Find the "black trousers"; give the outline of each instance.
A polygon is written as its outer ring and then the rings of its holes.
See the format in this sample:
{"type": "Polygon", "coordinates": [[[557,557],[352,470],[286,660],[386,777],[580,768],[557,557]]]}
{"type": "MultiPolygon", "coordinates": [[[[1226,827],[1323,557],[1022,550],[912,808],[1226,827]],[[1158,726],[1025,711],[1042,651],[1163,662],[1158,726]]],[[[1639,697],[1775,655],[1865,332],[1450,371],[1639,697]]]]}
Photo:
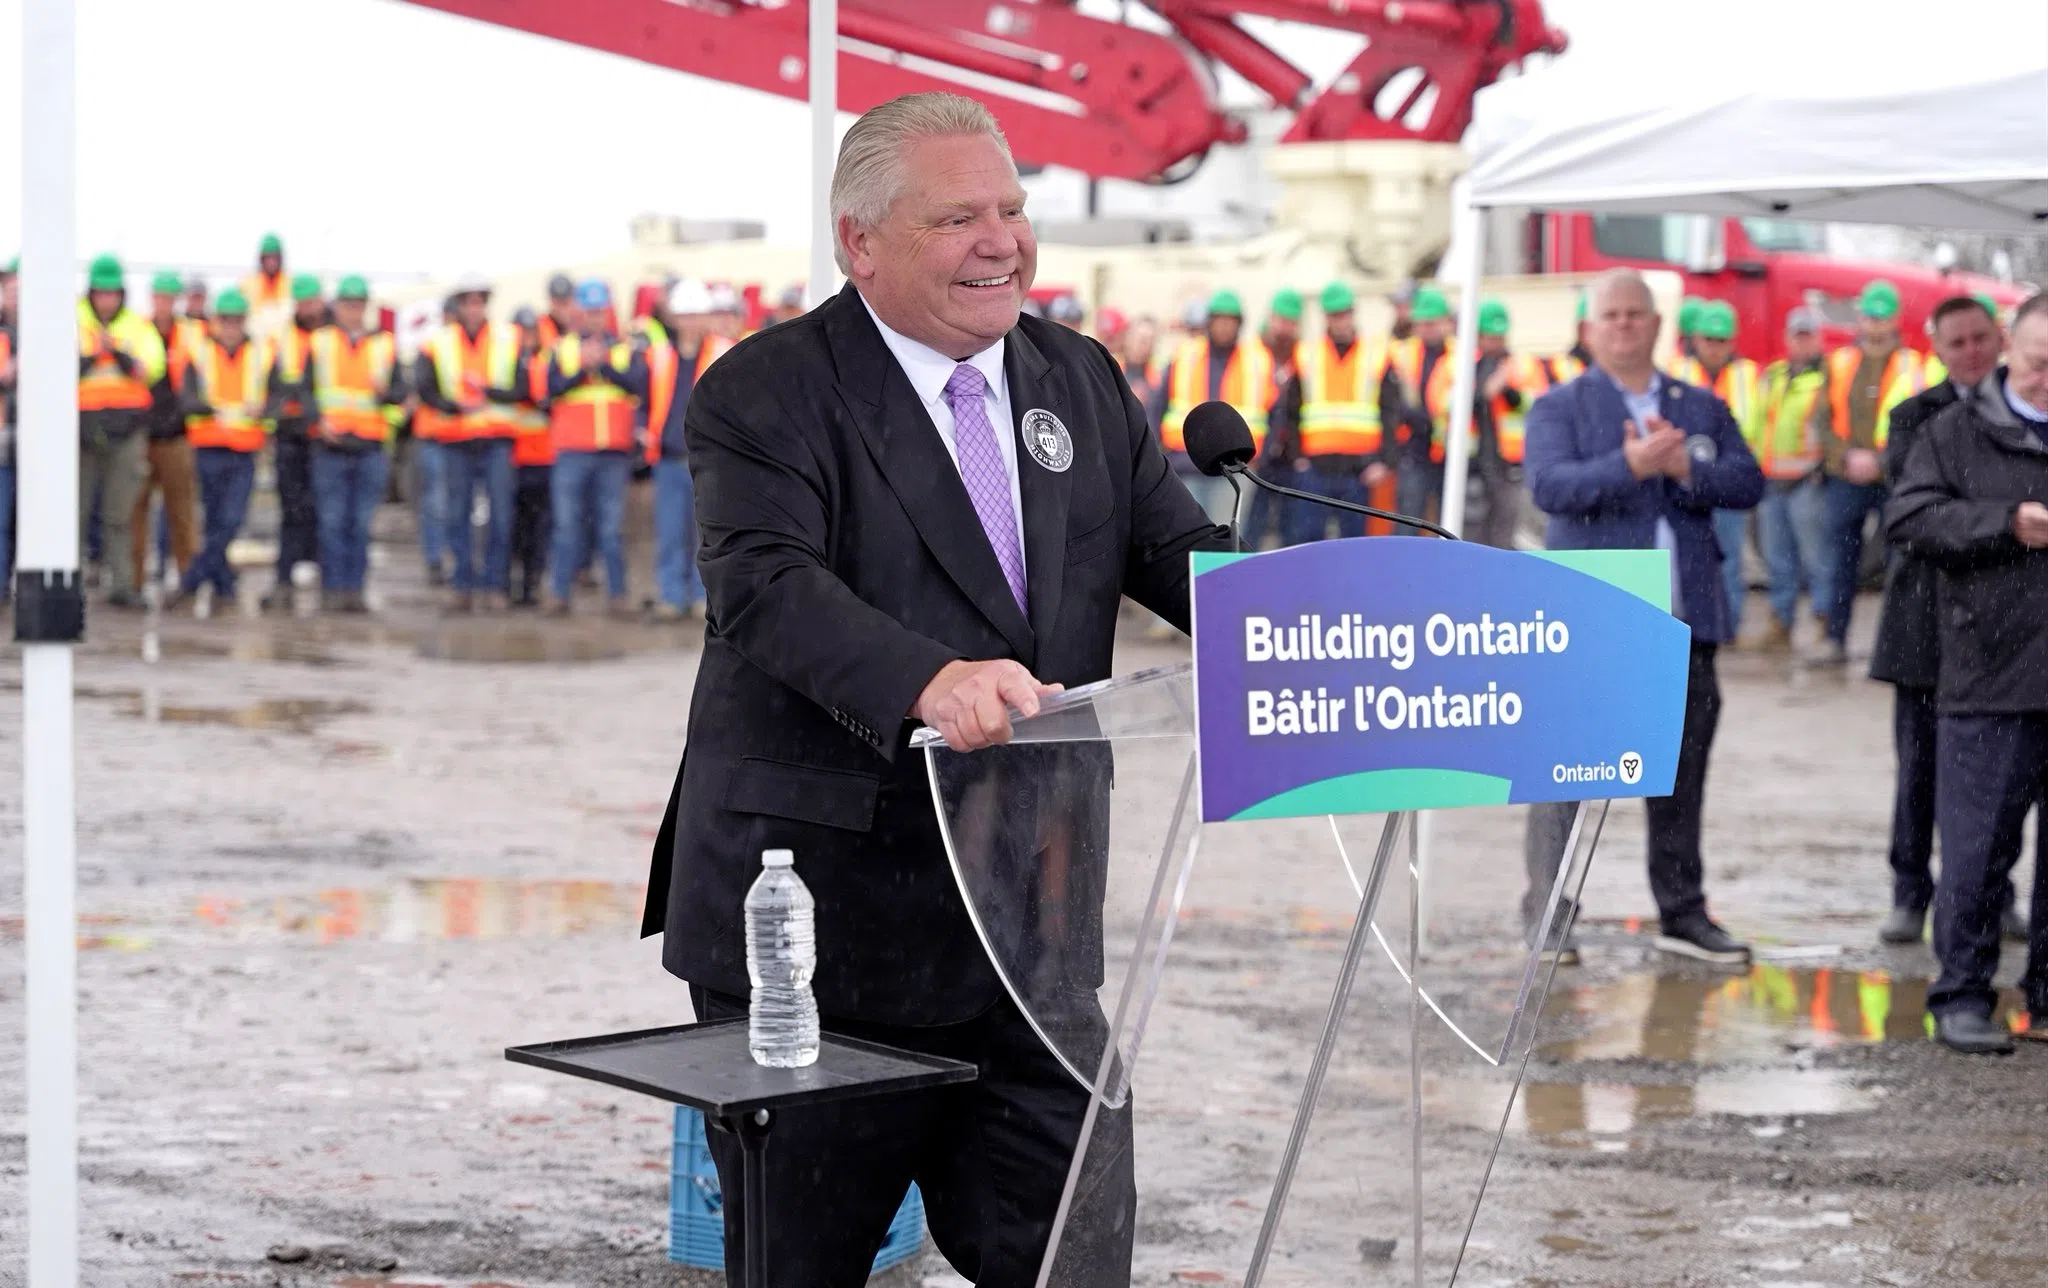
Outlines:
{"type": "MultiPolygon", "coordinates": [[[[1936,828],[1937,754],[1938,721],[1934,689],[1899,684],[1895,689],[1894,737],[1897,767],[1892,837],[1889,860],[1893,875],[1893,905],[1924,912],[1933,903],[1935,884],[1931,863],[1936,828]]],[[[2010,876],[2004,881],[2000,913],[2014,902],[2016,895],[2010,876]]]]}
{"type": "MultiPolygon", "coordinates": [[[[1674,788],[1671,796],[1646,799],[1649,883],[1664,928],[1706,911],[1701,846],[1701,829],[1707,769],[1721,705],[1715,662],[1717,645],[1695,642],[1691,648],[1685,709],[1674,788]]],[[[1525,862],[1529,881],[1523,900],[1523,925],[1532,932],[1554,881],[1577,801],[1531,805],[1525,829],[1525,862]]]]}
{"type": "Polygon", "coordinates": [[[279,585],[288,585],[292,569],[299,561],[318,561],[318,518],[311,476],[311,442],[304,419],[281,420],[274,435],[276,483],[280,508],[277,573],[279,585]]]}
{"type": "Polygon", "coordinates": [[[530,605],[545,588],[544,576],[552,537],[551,512],[551,465],[525,465],[518,467],[511,537],[511,563],[513,571],[513,595],[517,602],[530,605]]]}
{"type": "MultiPolygon", "coordinates": [[[[2048,799],[2048,712],[1998,715],[1944,715],[1939,718],[1937,812],[1944,857],[1933,904],[1934,949],[1942,971],[1928,993],[1928,1009],[1938,1015],[1968,1010],[1989,1016],[1997,999],[1993,983],[2000,952],[2000,925],[2010,874],[2019,857],[2025,816],[2031,806],[2048,799]]],[[[2038,836],[2027,967],[2022,983],[2033,1014],[2048,1013],[2048,879],[2048,829],[2038,836]]]]}
{"type": "MultiPolygon", "coordinates": [[[[919,1184],[933,1241],[951,1265],[981,1288],[1033,1288],[1089,1098],[1006,997],[981,1016],[961,1024],[917,1028],[827,1020],[833,1033],[974,1063],[981,1072],[977,1083],[783,1113],[770,1128],[766,1158],[771,1246],[767,1285],[748,1284],[744,1277],[742,1153],[738,1139],[717,1130],[708,1134],[724,1197],[727,1273],[732,1288],[861,1288],[911,1182],[919,1184]]],[[[1120,1110],[1099,1112],[1082,1187],[1064,1235],[1057,1283],[1086,1288],[1128,1288],[1135,1212],[1129,1101],[1120,1110]]],[[[700,1020],[746,1016],[746,1001],[692,986],[690,994],[700,1020]]]]}

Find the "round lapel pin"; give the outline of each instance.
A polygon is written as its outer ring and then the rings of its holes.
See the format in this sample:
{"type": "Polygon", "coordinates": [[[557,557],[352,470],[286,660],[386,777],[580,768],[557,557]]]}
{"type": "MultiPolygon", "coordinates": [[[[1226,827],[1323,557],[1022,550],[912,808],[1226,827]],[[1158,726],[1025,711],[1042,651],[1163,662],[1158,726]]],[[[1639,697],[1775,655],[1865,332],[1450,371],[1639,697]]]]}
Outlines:
{"type": "Polygon", "coordinates": [[[1054,473],[1066,472],[1073,462],[1073,446],[1069,431],[1055,414],[1045,409],[1035,408],[1024,413],[1021,424],[1023,441],[1029,454],[1042,467],[1054,473]]]}

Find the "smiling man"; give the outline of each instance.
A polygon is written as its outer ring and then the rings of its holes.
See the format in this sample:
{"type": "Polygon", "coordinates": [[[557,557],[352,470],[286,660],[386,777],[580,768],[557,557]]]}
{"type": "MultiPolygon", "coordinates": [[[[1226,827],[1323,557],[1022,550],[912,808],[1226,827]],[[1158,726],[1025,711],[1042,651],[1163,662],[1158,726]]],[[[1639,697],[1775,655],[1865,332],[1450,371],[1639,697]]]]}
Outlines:
{"type": "MultiPolygon", "coordinates": [[[[775,1129],[767,1203],[778,1219],[768,1283],[823,1288],[861,1284],[910,1181],[919,1182],[935,1242],[955,1266],[981,1286],[1033,1284],[1089,1097],[1043,1045],[990,966],[950,871],[921,758],[907,744],[919,721],[964,752],[1007,740],[1011,709],[1030,715],[1047,692],[1109,676],[1120,595],[1127,595],[1184,629],[1189,616],[1188,551],[1227,543],[1175,478],[1114,358],[1090,337],[1019,313],[1034,275],[1036,246],[1008,145],[985,107],[943,92],[896,99],[861,116],[843,139],[830,195],[838,261],[850,285],[810,313],[743,341],[703,373],[685,415],[709,612],[683,764],[653,858],[645,933],[666,932],[664,966],[688,982],[700,1018],[744,1016],[749,1002],[741,910],[765,849],[788,848],[816,900],[816,995],[827,1031],[974,1062],[974,1085],[845,1111],[828,1105],[782,1116],[775,1129]]],[[[1128,1285],[1132,1194],[1128,1107],[1098,1121],[1094,1139],[1112,1142],[1092,1210],[1089,1283],[1128,1285]]],[[[724,1186],[729,1275],[744,1285],[739,1144],[723,1136],[712,1143],[724,1186]]],[[[1106,819],[1105,772],[1068,812],[1106,819]]]]}

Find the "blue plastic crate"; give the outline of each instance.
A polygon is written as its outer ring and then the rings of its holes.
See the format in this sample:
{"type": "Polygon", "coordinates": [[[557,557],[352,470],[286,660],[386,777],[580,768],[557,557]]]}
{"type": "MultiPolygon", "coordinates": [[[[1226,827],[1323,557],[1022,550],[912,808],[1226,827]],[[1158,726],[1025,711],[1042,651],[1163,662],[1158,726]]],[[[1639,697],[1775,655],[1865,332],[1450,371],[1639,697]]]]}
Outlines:
{"type": "MultiPolygon", "coordinates": [[[[672,1170],[670,1261],[699,1268],[722,1270],[725,1264],[725,1244],[720,1187],[706,1139],[706,1126],[701,1112],[679,1106],[676,1115],[672,1170]]],[[[919,1189],[913,1183],[892,1222],[887,1237],[871,1268],[875,1274],[905,1261],[922,1249],[926,1232],[924,1209],[919,1189]]]]}

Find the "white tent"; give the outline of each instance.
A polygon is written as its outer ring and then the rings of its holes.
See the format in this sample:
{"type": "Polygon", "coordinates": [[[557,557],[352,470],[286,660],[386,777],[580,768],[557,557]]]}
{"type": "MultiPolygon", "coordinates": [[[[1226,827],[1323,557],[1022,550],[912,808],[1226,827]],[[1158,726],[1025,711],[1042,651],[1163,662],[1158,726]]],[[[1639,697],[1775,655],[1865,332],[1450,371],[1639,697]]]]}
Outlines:
{"type": "MultiPolygon", "coordinates": [[[[1782,88],[1730,92],[1681,66],[1643,62],[1602,75],[1569,62],[1488,88],[1477,96],[1456,239],[1477,247],[1479,210],[1506,206],[1625,213],[1676,212],[1912,225],[2048,235],[2048,21],[2039,33],[1972,32],[1959,59],[1894,30],[1866,55],[1820,57],[1805,44],[1789,52],[1781,75],[1760,74],[1749,81],[1782,88]]],[[[1444,489],[1443,522],[1460,530],[1464,511],[1480,256],[1470,254],[1459,314],[1458,366],[1444,489]]]]}

